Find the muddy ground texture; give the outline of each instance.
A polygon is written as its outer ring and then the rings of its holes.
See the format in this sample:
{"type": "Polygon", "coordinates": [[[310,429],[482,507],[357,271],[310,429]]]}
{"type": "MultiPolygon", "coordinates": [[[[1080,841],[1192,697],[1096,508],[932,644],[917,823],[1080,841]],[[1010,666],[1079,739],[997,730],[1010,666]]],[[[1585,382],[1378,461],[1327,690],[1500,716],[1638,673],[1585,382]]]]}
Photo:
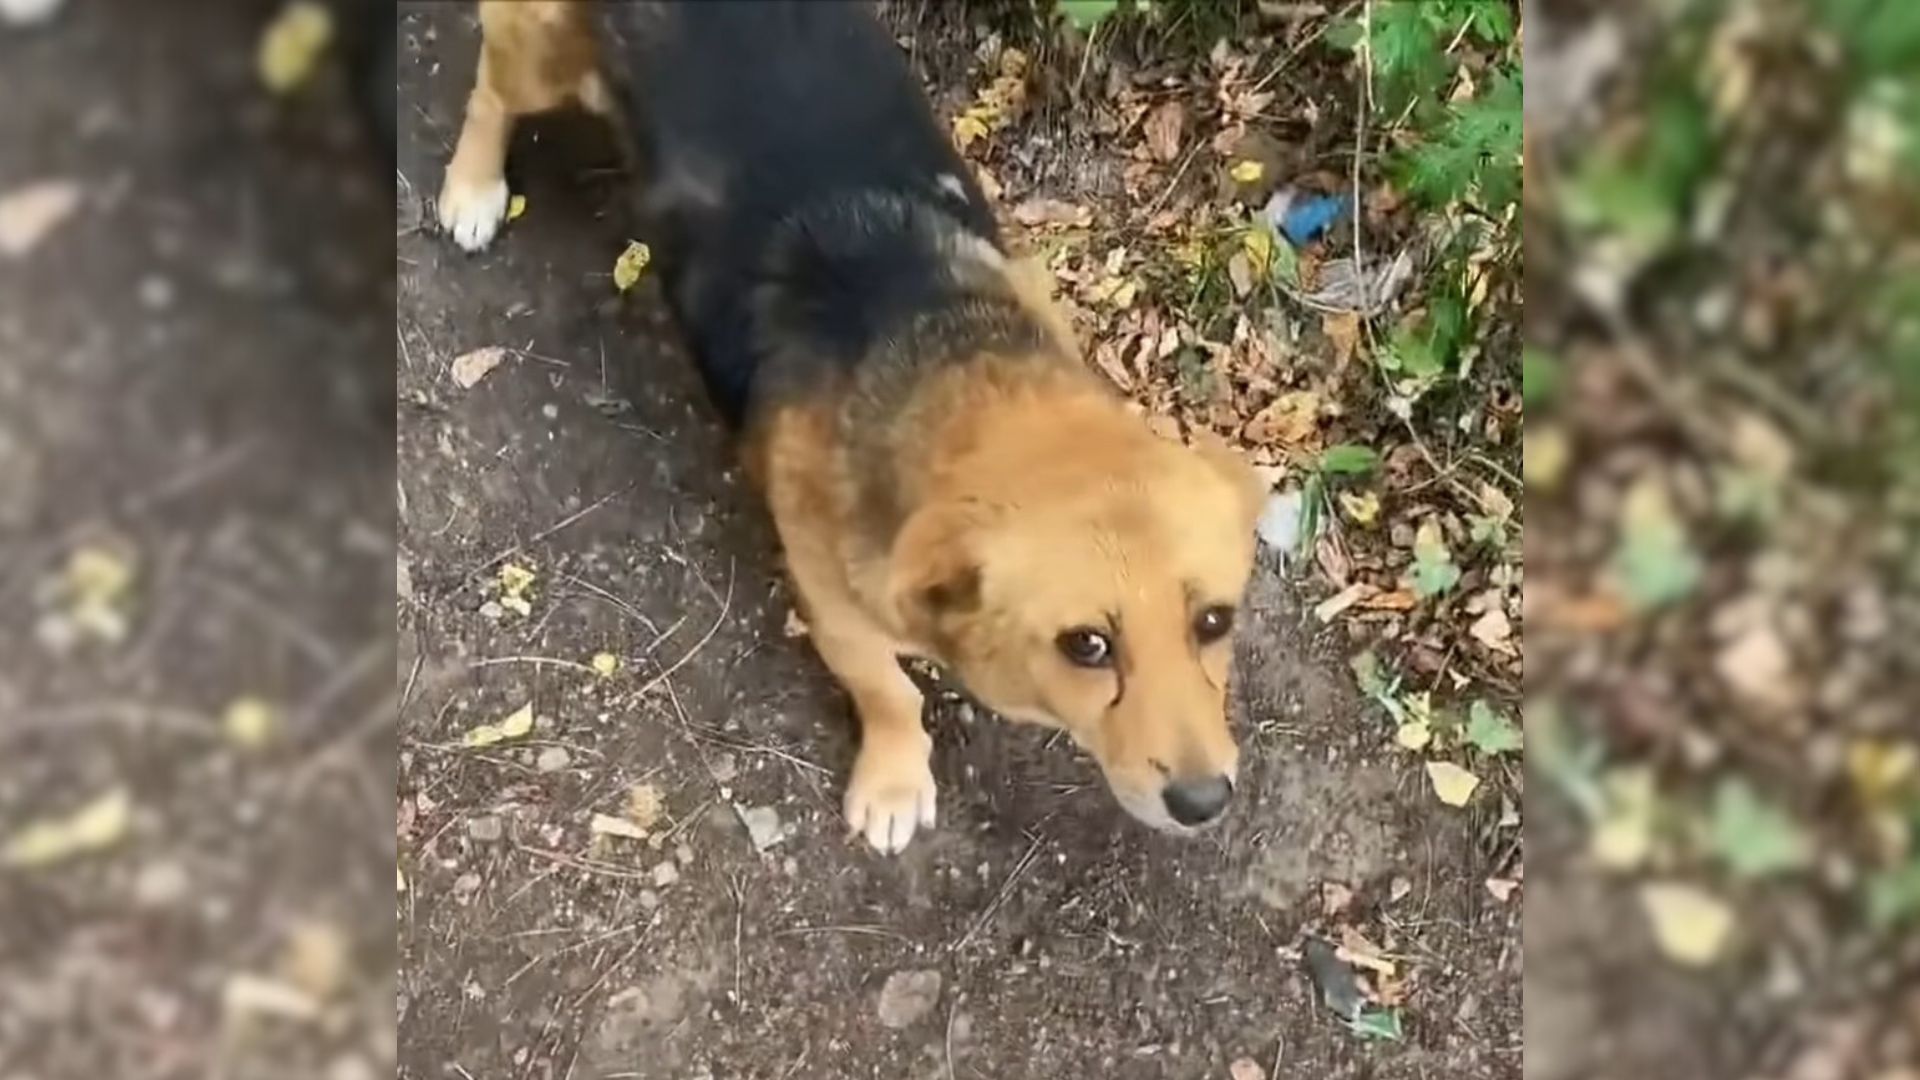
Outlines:
{"type": "Polygon", "coordinates": [[[1146,833],[1114,807],[1091,765],[1065,746],[950,704],[933,716],[942,824],[894,860],[849,840],[837,806],[853,746],[846,703],[800,638],[791,637],[772,539],[650,284],[619,298],[609,273],[628,236],[612,205],[618,167],[590,121],[557,117],[522,131],[509,175],[527,207],[488,254],[467,258],[433,232],[431,207],[473,71],[477,28],[467,6],[410,4],[400,18],[399,378],[401,1075],[409,1077],[1219,1077],[1243,1057],[1272,1077],[1518,1077],[1519,915],[1482,886],[1501,857],[1492,810],[1449,810],[1363,721],[1339,647],[1318,640],[1275,566],[1263,566],[1249,595],[1234,712],[1245,747],[1243,792],[1226,826],[1186,844],[1146,833]],[[1405,982],[1403,1042],[1363,1042],[1320,1003],[1300,960],[1306,933],[1350,922],[1388,952],[1405,982]],[[466,734],[531,703],[538,719],[529,735],[476,749],[466,734]],[[469,390],[454,381],[455,359],[491,345],[510,352],[469,390]],[[594,832],[594,815],[647,821],[643,839],[594,832]],[[631,805],[636,784],[660,796],[659,817],[631,805]],[[534,575],[517,593],[499,584],[507,565],[534,575]],[[601,652],[619,660],[611,676],[591,668],[601,652]]]}
{"type": "Polygon", "coordinates": [[[254,74],[254,46],[271,4],[126,5],[79,2],[31,30],[0,25],[0,190],[11,244],[0,265],[0,870],[0,1077],[40,1080],[94,1076],[371,1078],[391,1071],[394,1044],[388,812],[392,793],[391,456],[385,168],[362,139],[331,58],[300,93],[276,100],[254,74]],[[125,814],[97,816],[89,841],[27,868],[24,839],[33,827],[117,802],[125,814]],[[73,568],[119,566],[128,576],[85,618],[77,618],[73,568]],[[233,701],[259,702],[245,739],[229,738],[220,719],[233,701]],[[53,195],[37,207],[12,198],[28,188],[53,195]]]}

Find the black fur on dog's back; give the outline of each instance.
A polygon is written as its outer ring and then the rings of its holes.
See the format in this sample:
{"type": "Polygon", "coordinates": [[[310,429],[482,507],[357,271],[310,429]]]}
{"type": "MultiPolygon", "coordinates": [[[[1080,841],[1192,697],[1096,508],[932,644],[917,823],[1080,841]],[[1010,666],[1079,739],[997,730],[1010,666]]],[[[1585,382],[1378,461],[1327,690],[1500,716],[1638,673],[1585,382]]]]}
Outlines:
{"type": "Polygon", "coordinates": [[[672,306],[690,338],[709,391],[726,420],[737,425],[772,400],[833,379],[913,316],[970,295],[954,271],[956,237],[1000,249],[991,209],[939,124],[904,58],[866,3],[849,0],[706,0],[696,3],[621,3],[598,6],[606,66],[621,99],[641,177],[638,210],[672,306]]]}

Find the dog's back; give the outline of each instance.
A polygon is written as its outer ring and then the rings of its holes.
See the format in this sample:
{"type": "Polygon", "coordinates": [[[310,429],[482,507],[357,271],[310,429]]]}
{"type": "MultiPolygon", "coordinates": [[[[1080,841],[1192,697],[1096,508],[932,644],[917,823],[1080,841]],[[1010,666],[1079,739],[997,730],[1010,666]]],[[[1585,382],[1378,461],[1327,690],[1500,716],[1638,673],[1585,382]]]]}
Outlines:
{"type": "Polygon", "coordinates": [[[899,50],[865,3],[841,0],[612,4],[601,9],[605,63],[622,99],[642,174],[638,215],[717,405],[736,424],[777,373],[763,372],[766,311],[754,311],[755,297],[777,292],[784,314],[778,332],[786,342],[805,341],[814,352],[848,360],[866,355],[896,314],[928,309],[953,291],[951,245],[956,233],[998,249],[992,211],[946,137],[899,50]]]}

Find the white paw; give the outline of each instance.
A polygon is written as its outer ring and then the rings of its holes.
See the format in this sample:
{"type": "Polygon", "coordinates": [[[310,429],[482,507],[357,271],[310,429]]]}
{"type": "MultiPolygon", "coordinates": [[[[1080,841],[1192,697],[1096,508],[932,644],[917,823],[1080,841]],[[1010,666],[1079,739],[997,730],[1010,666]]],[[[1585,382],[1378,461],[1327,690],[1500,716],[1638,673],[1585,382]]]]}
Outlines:
{"type": "Polygon", "coordinates": [[[845,800],[846,817],[853,832],[862,833],[871,846],[885,855],[902,852],[918,828],[932,829],[936,823],[936,786],[925,751],[902,750],[891,754],[864,747],[857,758],[845,800]]]}
{"type": "Polygon", "coordinates": [[[505,218],[509,202],[508,186],[504,178],[477,185],[460,184],[450,177],[443,188],[437,207],[439,221],[444,231],[464,250],[476,253],[491,242],[505,218]]]}

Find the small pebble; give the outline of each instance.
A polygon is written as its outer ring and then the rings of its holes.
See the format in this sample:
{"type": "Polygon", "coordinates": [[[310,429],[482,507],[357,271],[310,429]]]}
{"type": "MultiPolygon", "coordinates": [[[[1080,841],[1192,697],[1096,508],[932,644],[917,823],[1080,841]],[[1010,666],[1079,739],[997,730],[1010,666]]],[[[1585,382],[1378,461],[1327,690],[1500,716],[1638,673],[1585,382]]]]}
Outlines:
{"type": "Polygon", "coordinates": [[[884,1026],[894,1029],[905,1028],[927,1015],[938,1001],[942,980],[940,972],[929,969],[898,971],[888,977],[880,992],[877,1007],[879,1019],[884,1026]]]}
{"type": "Polygon", "coordinates": [[[568,767],[571,762],[571,757],[569,752],[566,748],[558,746],[549,746],[541,750],[536,759],[536,767],[540,772],[550,773],[560,771],[568,767]]]}
{"type": "Polygon", "coordinates": [[[638,901],[641,907],[650,911],[657,909],[662,901],[659,893],[652,889],[642,888],[638,894],[638,901]]]}
{"type": "Polygon", "coordinates": [[[775,808],[769,806],[752,808],[737,807],[737,812],[748,831],[751,842],[757,851],[764,851],[780,841],[784,834],[779,816],[775,808]]]}
{"type": "Polygon", "coordinates": [[[670,860],[662,862],[654,867],[651,873],[651,877],[655,886],[662,888],[668,887],[678,881],[680,874],[678,866],[670,860]]]}
{"type": "Polygon", "coordinates": [[[490,843],[500,840],[504,832],[501,820],[497,815],[484,815],[468,819],[468,835],[474,840],[485,843],[490,843]]]}

